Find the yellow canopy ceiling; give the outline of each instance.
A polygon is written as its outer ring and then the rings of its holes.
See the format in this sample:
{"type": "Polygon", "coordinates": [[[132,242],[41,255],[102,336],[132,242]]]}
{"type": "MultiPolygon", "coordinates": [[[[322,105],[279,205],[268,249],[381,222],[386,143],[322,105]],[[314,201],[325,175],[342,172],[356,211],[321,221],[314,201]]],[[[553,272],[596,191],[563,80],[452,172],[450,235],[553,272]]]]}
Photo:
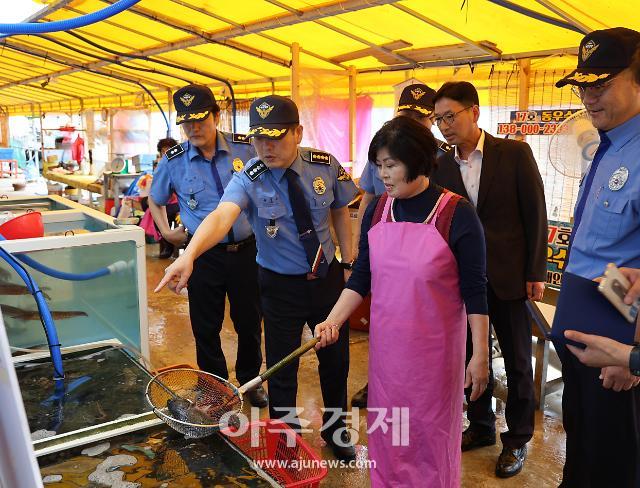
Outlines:
{"type": "MultiPolygon", "coordinates": [[[[344,73],[351,65],[358,70],[358,91],[375,93],[383,84],[392,85],[419,71],[421,79],[443,79],[443,75],[455,75],[459,66],[473,67],[528,57],[545,58],[552,55],[563,55],[548,62],[564,69],[576,64],[573,55],[584,32],[622,25],[640,30],[637,1],[609,0],[350,0],[334,1],[302,0],[241,0],[236,2],[208,0],[143,0],[130,9],[107,20],[69,32],[40,35],[16,35],[1,40],[0,105],[10,114],[59,110],[68,111],[115,106],[150,106],[151,100],[146,88],[166,108],[171,91],[189,82],[209,83],[222,96],[226,79],[240,98],[267,92],[289,93],[290,85],[291,45],[300,44],[300,68],[315,73],[325,70],[344,73]]],[[[42,22],[69,19],[104,8],[116,0],[49,0],[35,19],[42,22]]]]}

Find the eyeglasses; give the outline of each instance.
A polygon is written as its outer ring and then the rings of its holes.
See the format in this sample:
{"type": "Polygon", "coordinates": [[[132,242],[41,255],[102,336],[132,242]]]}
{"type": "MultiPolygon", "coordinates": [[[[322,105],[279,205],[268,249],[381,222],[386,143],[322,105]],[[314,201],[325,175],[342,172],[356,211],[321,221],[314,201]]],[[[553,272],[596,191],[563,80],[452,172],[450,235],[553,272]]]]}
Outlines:
{"type": "Polygon", "coordinates": [[[615,79],[614,77],[601,84],[595,86],[591,86],[585,87],[572,85],[571,89],[574,95],[582,101],[589,92],[592,96],[597,98],[603,95],[610,86],[615,79]]]}
{"type": "Polygon", "coordinates": [[[436,116],[432,119],[439,128],[444,120],[449,127],[454,123],[457,115],[468,109],[473,107],[473,105],[464,108],[456,112],[447,113],[442,116],[436,116]]]}

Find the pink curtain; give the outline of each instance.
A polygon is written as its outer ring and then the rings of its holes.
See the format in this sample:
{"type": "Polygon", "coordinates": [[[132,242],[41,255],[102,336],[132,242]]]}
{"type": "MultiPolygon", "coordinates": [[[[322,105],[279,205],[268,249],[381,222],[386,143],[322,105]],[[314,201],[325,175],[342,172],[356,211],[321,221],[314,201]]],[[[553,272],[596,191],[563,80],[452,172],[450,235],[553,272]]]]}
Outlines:
{"type": "MultiPolygon", "coordinates": [[[[316,101],[316,108],[313,120],[316,147],[332,154],[341,162],[349,160],[349,101],[345,99],[337,99],[325,97],[319,97],[316,101]]],[[[371,134],[371,113],[373,105],[373,99],[368,96],[357,97],[356,106],[356,161],[366,161],[371,134]]]]}

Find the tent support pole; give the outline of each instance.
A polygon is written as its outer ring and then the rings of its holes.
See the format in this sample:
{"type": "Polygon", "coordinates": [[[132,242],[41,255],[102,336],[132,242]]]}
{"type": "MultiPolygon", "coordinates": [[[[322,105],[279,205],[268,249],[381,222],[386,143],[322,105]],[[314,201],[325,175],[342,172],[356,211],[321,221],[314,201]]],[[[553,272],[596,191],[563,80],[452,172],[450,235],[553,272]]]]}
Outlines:
{"type": "MultiPolygon", "coordinates": [[[[529,110],[529,98],[530,82],[531,60],[528,58],[518,60],[519,70],[519,83],[518,106],[518,111],[525,111],[529,110]]],[[[525,136],[519,134],[516,138],[519,140],[524,140],[525,136]]]]}
{"type": "Polygon", "coordinates": [[[295,42],[291,44],[291,97],[294,102],[300,107],[300,49],[299,43],[295,42]]]}
{"type": "Polygon", "coordinates": [[[356,86],[357,78],[357,71],[354,66],[350,66],[349,69],[349,158],[352,163],[352,172],[355,166],[356,152],[356,113],[357,101],[356,94],[357,84],[356,86]]]}

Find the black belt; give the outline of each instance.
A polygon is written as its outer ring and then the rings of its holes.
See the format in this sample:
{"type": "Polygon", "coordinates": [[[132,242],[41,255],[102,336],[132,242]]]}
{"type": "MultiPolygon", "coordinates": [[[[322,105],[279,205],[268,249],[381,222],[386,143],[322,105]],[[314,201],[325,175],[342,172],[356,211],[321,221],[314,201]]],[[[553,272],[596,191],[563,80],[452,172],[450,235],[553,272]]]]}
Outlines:
{"type": "MultiPolygon", "coordinates": [[[[305,280],[309,281],[319,279],[320,277],[312,273],[300,274],[285,274],[279,273],[264,267],[260,266],[260,268],[270,273],[284,278],[295,279],[305,280]]],[[[328,266],[332,266],[336,260],[334,258],[328,266]]]]}
{"type": "MultiPolygon", "coordinates": [[[[211,249],[219,249],[223,250],[227,252],[238,252],[241,248],[246,246],[255,242],[255,237],[256,236],[252,235],[247,238],[241,241],[222,243],[216,245],[211,249]]],[[[188,244],[194,235],[188,233],[187,244],[188,244]]]]}

